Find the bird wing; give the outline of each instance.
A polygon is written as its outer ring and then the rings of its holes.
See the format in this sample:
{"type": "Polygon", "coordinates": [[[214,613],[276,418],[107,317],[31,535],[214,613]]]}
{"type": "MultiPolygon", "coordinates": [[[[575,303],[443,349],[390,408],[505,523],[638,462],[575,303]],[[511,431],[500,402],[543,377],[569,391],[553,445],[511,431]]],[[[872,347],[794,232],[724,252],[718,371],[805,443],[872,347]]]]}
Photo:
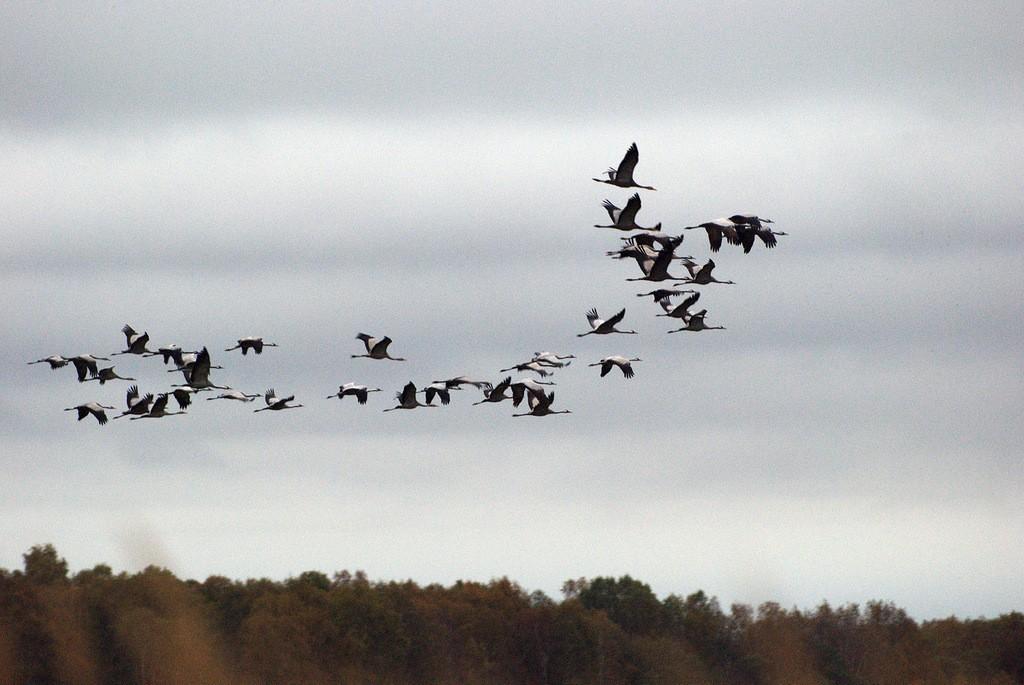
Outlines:
{"type": "Polygon", "coordinates": [[[72,358],[72,362],[76,370],[79,383],[85,380],[89,367],[88,362],[82,359],[76,358],[72,358]]]}
{"type": "Polygon", "coordinates": [[[622,321],[625,315],[625,308],[604,322],[604,324],[608,329],[613,328],[617,324],[622,321]]]}
{"type": "Polygon", "coordinates": [[[664,247],[657,255],[652,265],[651,270],[649,275],[660,274],[667,275],[667,270],[674,255],[674,248],[670,247],[664,247]]]}
{"type": "Polygon", "coordinates": [[[711,273],[715,266],[714,261],[709,259],[692,277],[695,280],[703,278],[710,277],[711,273]]]}
{"type": "Polygon", "coordinates": [[[511,384],[511,376],[504,379],[491,389],[490,394],[493,395],[502,395],[510,388],[511,384]]]}
{"type": "Polygon", "coordinates": [[[137,335],[137,332],[127,323],[123,326],[122,331],[126,337],[126,345],[129,346],[131,345],[133,336],[137,335]]]}
{"type": "Polygon", "coordinates": [[[663,309],[666,313],[671,315],[674,310],[669,297],[667,295],[657,300],[657,302],[663,309]]]}
{"type": "Polygon", "coordinates": [[[150,339],[147,331],[143,333],[143,334],[135,339],[132,345],[131,344],[132,349],[143,350],[150,339]]]}
{"type": "Polygon", "coordinates": [[[716,226],[708,226],[706,229],[709,241],[709,245],[712,252],[718,252],[721,248],[723,233],[721,228],[716,226]]]}
{"type": "MultiPolygon", "coordinates": [[[[428,386],[425,390],[425,397],[427,405],[433,402],[434,397],[440,394],[440,391],[432,386],[428,386]]],[[[443,399],[442,397],[442,403],[447,404],[443,399]]]]}
{"type": "Polygon", "coordinates": [[[152,414],[159,414],[165,411],[168,400],[168,394],[159,394],[156,398],[151,407],[149,413],[152,414]]]}
{"type": "Polygon", "coordinates": [[[359,404],[363,405],[366,404],[368,397],[368,388],[364,387],[355,391],[355,395],[359,404]]]}
{"type": "Polygon", "coordinates": [[[602,322],[598,315],[596,308],[593,308],[587,312],[586,316],[590,325],[595,330],[602,322]]]}
{"type": "Polygon", "coordinates": [[[624,180],[622,179],[632,180],[632,176],[639,158],[637,144],[633,142],[625,154],[617,169],[615,177],[616,180],[624,180]]]}
{"type": "Polygon", "coordinates": [[[139,398],[139,391],[137,385],[129,386],[126,396],[126,404],[129,409],[133,406],[133,399],[139,398]]]}
{"type": "Polygon", "coordinates": [[[762,240],[767,249],[771,249],[775,247],[777,243],[777,240],[774,233],[769,229],[761,229],[756,231],[757,236],[762,240]]]}
{"type": "Polygon", "coordinates": [[[601,377],[606,376],[610,371],[613,366],[613,362],[607,360],[602,362],[601,369],[601,377]]]}
{"type": "Polygon", "coordinates": [[[620,369],[621,369],[623,374],[626,379],[630,379],[634,376],[634,372],[632,368],[631,363],[627,361],[619,364],[620,369]]]}
{"type": "Polygon", "coordinates": [[[738,230],[738,238],[743,247],[745,253],[749,253],[753,246],[756,238],[756,230],[753,228],[748,226],[738,230]]]}
{"type": "Polygon", "coordinates": [[[621,210],[609,200],[605,199],[602,203],[602,205],[608,213],[612,222],[617,223],[619,215],[621,210]]]}
{"type": "Polygon", "coordinates": [[[372,353],[376,353],[387,354],[388,347],[392,341],[389,337],[385,337],[377,341],[376,341],[371,352],[372,353]]]}
{"type": "Polygon", "coordinates": [[[641,200],[638,193],[634,193],[629,199],[620,214],[616,222],[618,225],[627,226],[634,225],[637,214],[641,207],[641,200]]]}
{"type": "Polygon", "coordinates": [[[406,405],[415,403],[415,397],[417,390],[415,384],[412,382],[408,382],[404,387],[398,398],[401,404],[406,405]]]}
{"type": "Polygon", "coordinates": [[[191,403],[191,393],[181,387],[173,391],[173,395],[180,409],[185,410],[191,403]]]}
{"type": "Polygon", "coordinates": [[[211,361],[208,349],[204,346],[198,355],[189,374],[189,384],[204,383],[208,381],[210,370],[211,361]]]}
{"type": "Polygon", "coordinates": [[[700,293],[696,292],[691,295],[682,302],[676,309],[678,311],[682,308],[680,313],[685,313],[689,307],[690,307],[698,301],[700,297],[700,293]]]}
{"type": "Polygon", "coordinates": [[[271,405],[276,396],[276,392],[272,387],[265,392],[264,396],[266,405],[271,405]]]}
{"type": "Polygon", "coordinates": [[[362,333],[357,333],[356,339],[361,340],[366,348],[367,353],[371,352],[373,347],[376,343],[376,339],[368,334],[362,333]]]}

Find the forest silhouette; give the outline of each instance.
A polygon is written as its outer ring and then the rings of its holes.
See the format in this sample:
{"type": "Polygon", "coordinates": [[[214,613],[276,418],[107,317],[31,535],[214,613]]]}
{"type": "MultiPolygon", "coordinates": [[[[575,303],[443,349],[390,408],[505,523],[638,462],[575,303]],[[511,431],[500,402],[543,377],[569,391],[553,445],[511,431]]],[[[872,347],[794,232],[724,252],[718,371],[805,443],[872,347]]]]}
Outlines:
{"type": "Polygon", "coordinates": [[[38,545],[24,554],[24,570],[0,570],[0,685],[319,684],[491,684],[514,685],[690,683],[753,685],[1019,684],[1024,682],[1024,615],[1016,611],[991,619],[946,619],[917,622],[892,603],[877,601],[833,607],[826,603],[809,610],[786,609],[774,603],[732,606],[727,612],[703,592],[657,598],[648,585],[629,576],[567,580],[560,601],[506,579],[421,586],[413,582],[372,582],[362,573],[309,571],[280,582],[266,579],[239,581],[216,575],[201,581],[179,579],[166,569],[151,566],[138,573],[115,573],[105,564],[69,575],[67,563],[51,545],[38,545]]]}

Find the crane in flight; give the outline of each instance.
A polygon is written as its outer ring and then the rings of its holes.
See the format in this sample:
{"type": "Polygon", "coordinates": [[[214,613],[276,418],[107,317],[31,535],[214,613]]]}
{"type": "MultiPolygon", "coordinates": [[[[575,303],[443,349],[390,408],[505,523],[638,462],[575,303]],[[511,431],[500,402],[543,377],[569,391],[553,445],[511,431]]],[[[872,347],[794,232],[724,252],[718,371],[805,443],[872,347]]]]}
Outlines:
{"type": "Polygon", "coordinates": [[[650,186],[646,186],[636,183],[633,177],[634,171],[639,159],[638,147],[634,141],[625,154],[617,168],[609,167],[605,173],[608,179],[593,178],[594,181],[604,183],[623,188],[637,188],[655,191],[656,189],[650,186]]]}

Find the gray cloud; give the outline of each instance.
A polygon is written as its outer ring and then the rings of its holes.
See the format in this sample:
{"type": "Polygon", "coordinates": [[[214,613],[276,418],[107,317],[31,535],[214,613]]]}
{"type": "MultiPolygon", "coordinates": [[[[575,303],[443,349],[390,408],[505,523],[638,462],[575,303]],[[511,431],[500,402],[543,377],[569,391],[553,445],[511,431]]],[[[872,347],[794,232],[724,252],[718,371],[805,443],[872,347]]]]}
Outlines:
{"type": "Polygon", "coordinates": [[[187,9],[145,2],[121,7],[83,3],[73,6],[8,4],[1,13],[0,85],[5,91],[3,118],[21,125],[108,124],[256,111],[339,110],[365,117],[385,112],[445,117],[451,111],[559,113],[578,119],[578,112],[609,111],[632,119],[653,112],[725,110],[812,99],[920,104],[935,111],[975,112],[992,106],[1008,113],[1019,109],[1021,56],[1013,28],[1024,18],[1018,4],[995,2],[956,7],[923,2],[892,6],[882,2],[841,4],[736,2],[717,6],[655,4],[601,7],[588,3],[564,3],[557,8],[537,3],[429,6],[403,3],[383,7],[327,5],[208,5],[187,9]]]}
{"type": "MultiPolygon", "coordinates": [[[[728,600],[813,604],[890,597],[919,616],[995,614],[1024,604],[1013,570],[1022,562],[1019,459],[1022,384],[1017,226],[1022,132],[1019,122],[1019,7],[990,4],[964,10],[924,6],[768,7],[750,3],[708,8],[459,7],[458,20],[434,8],[316,9],[208,6],[189,14],[154,6],[107,8],[8,5],[0,8],[0,175],[17,181],[0,187],[1,357],[10,391],[0,398],[1,464],[12,486],[0,500],[0,566],[16,566],[29,545],[52,540],[74,565],[165,563],[185,575],[281,576],[312,568],[364,567],[376,576],[438,581],[507,574],[554,595],[565,577],[629,572],[666,593],[704,588],[728,600]],[[762,212],[790,234],[775,251],[716,254],[719,272],[739,285],[703,289],[701,304],[726,332],[674,335],[626,279],[637,267],[603,257],[618,236],[590,226],[604,219],[599,201],[628,194],[590,181],[635,139],[641,147],[638,175],[660,189],[644,195],[643,219],[672,229],[738,211],[762,212]],[[96,426],[60,409],[93,398],[121,407],[125,385],[78,385],[70,372],[23,364],[44,355],[121,350],[124,321],[150,332],[155,344],[210,345],[221,381],[254,393],[272,385],[308,406],[279,415],[200,400],[186,417],[96,426]],[[576,353],[576,364],[556,374],[558,404],[572,416],[510,419],[511,407],[468,407],[476,392],[463,391],[444,409],[382,414],[401,385],[465,373],[498,380],[498,370],[543,348],[576,353]],[[591,305],[608,315],[624,305],[637,338],[577,339],[591,305]],[[358,331],[390,335],[405,364],[352,360],[358,331]],[[618,351],[641,355],[636,379],[602,378],[584,364],[618,351]],[[323,398],[348,379],[385,388],[366,408],[323,398]],[[254,333],[282,344],[258,357],[223,353],[235,338],[254,333]]],[[[179,381],[156,360],[119,357],[115,363],[149,392],[179,381]]],[[[695,230],[683,246],[703,261],[707,242],[695,230]]]]}

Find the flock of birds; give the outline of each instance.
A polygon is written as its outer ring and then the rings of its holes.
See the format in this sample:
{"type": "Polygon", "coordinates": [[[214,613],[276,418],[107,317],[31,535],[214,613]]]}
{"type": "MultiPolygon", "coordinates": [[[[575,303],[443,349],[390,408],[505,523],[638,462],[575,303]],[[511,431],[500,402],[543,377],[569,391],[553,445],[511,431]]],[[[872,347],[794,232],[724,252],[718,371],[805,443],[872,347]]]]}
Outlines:
{"type": "MultiPolygon", "coordinates": [[[[64,409],[77,412],[79,422],[92,414],[100,425],[125,417],[134,420],[185,414],[197,393],[212,392],[206,400],[231,400],[248,404],[262,396],[212,382],[210,373],[224,368],[213,364],[207,347],[189,352],[174,344],[148,350],[149,336],[126,324],[122,330],[126,340],[125,349],[111,354],[162,358],[164,365],[174,364],[169,372],[181,372],[185,383],[173,385],[166,392],[142,394],[136,384],[128,387],[124,410],[111,418],[106,414],[118,410],[95,400],[64,409]],[[171,397],[179,409],[168,409],[171,397]]],[[[420,390],[411,380],[395,396],[397,404],[382,411],[436,407],[450,404],[452,391],[468,386],[482,392],[483,397],[473,405],[511,401],[516,408],[526,401],[527,412],[513,413],[513,417],[567,414],[572,411],[552,409],[555,397],[550,376],[576,359],[575,355],[537,352],[528,360],[503,369],[499,372],[533,373],[538,377],[513,380],[511,375],[495,383],[463,376],[433,381],[420,390]]],[[[594,225],[630,233],[618,248],[605,253],[615,259],[634,259],[642,274],[626,281],[666,282],[693,285],[734,284],[714,277],[715,262],[709,258],[702,266],[690,256],[676,255],[685,234],[671,235],[662,231],[661,222],[647,228],[636,223],[642,205],[639,193],[634,193],[621,208],[607,199],[602,203],[612,223],[594,225]],[[686,270],[686,275],[673,276],[669,270],[677,265],[686,270]]],[[[682,228],[706,231],[711,252],[719,253],[724,241],[749,253],[759,239],[768,250],[776,246],[778,237],[787,234],[771,229],[772,221],[752,214],[738,214],[682,228]]],[[[636,296],[652,298],[664,311],[656,316],[676,319],[682,326],[667,333],[721,330],[725,327],[705,324],[706,310],[690,311],[702,296],[698,290],[661,287],[636,296]],[[676,304],[672,299],[686,296],[676,304]]],[[[101,386],[113,381],[137,381],[133,378],[119,375],[113,365],[100,368],[99,361],[111,362],[111,358],[84,354],[71,357],[55,355],[27,363],[45,363],[55,370],[72,364],[81,383],[97,381],[101,386]]],[[[634,142],[617,167],[610,167],[597,182],[628,189],[656,190],[636,182],[633,175],[640,156],[634,142]]],[[[595,307],[585,313],[591,329],[577,336],[618,334],[637,335],[637,331],[616,328],[625,318],[626,308],[603,320],[595,307]]],[[[366,351],[350,357],[401,362],[406,359],[390,355],[391,338],[360,333],[356,336],[366,351]]],[[[636,375],[632,365],[642,359],[618,354],[605,357],[588,366],[599,367],[602,378],[618,367],[626,380],[636,375]]],[[[382,390],[349,381],[326,399],[353,397],[361,405],[367,404],[370,394],[382,390]]],[[[272,387],[262,394],[264,405],[254,412],[300,408],[293,395],[279,396],[272,387]]],[[[224,351],[262,354],[265,348],[279,346],[260,337],[243,337],[224,351]]]]}

